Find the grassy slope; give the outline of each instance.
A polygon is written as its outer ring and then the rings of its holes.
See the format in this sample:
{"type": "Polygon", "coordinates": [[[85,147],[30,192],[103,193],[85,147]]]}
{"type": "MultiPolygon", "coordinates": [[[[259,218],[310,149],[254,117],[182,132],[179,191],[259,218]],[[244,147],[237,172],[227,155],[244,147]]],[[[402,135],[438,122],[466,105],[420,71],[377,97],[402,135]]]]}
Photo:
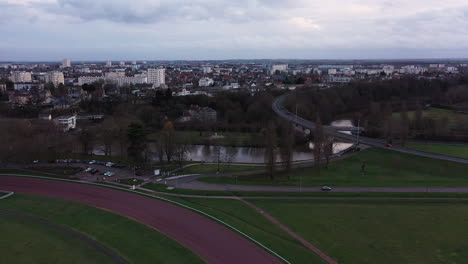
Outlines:
{"type": "Polygon", "coordinates": [[[62,200],[41,197],[29,195],[16,194],[6,199],[0,201],[0,208],[23,213],[46,219],[52,222],[70,227],[95,239],[114,250],[133,263],[203,263],[200,259],[191,252],[169,238],[143,225],[121,216],[81,204],[62,200]]]}
{"type": "MultiPolygon", "coordinates": [[[[405,154],[383,149],[368,149],[354,155],[344,160],[331,164],[330,168],[326,169],[322,169],[320,175],[312,168],[295,169],[291,174],[291,180],[288,180],[286,176],[281,174],[277,175],[277,179],[271,181],[265,175],[247,176],[238,176],[237,184],[263,185],[299,185],[302,180],[302,185],[317,186],[325,185],[340,186],[416,186],[420,187],[433,186],[468,186],[468,178],[466,174],[468,168],[468,164],[462,164],[405,154]],[[364,160],[366,163],[366,173],[361,173],[361,165],[364,160]]],[[[213,177],[201,179],[208,182],[236,183],[235,178],[229,177],[213,177]]]]}
{"type": "Polygon", "coordinates": [[[2,263],[77,263],[75,264],[84,263],[112,263],[112,261],[105,255],[81,241],[71,237],[68,235],[39,223],[34,222],[13,216],[5,215],[0,214],[0,226],[1,233],[0,246],[0,250],[2,257],[2,263]]]}
{"type": "Polygon", "coordinates": [[[220,219],[244,232],[271,249],[292,263],[323,263],[319,257],[305,248],[286,233],[267,220],[257,212],[240,201],[232,200],[206,199],[168,197],[168,199],[179,202],[201,210],[220,219]]]}
{"type": "Polygon", "coordinates": [[[421,143],[409,143],[405,146],[411,149],[427,152],[444,155],[455,157],[458,157],[468,159],[468,146],[461,146],[446,144],[441,144],[421,143]]]}
{"type": "Polygon", "coordinates": [[[316,201],[294,200],[273,201],[269,200],[252,200],[256,205],[270,213],[309,241],[315,244],[341,263],[411,263],[415,264],[446,263],[465,263],[468,256],[468,241],[465,239],[468,235],[466,220],[468,216],[468,204],[452,202],[410,202],[388,201],[357,201],[353,202],[339,201],[316,201]]]}

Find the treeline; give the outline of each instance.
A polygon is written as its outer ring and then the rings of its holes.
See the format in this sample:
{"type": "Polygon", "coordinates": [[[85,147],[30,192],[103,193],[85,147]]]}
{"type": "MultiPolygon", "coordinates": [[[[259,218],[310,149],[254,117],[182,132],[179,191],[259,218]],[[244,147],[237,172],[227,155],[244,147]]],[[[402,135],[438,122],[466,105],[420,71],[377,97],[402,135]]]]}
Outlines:
{"type": "MultiPolygon", "coordinates": [[[[357,81],[323,90],[309,89],[290,94],[285,103],[291,111],[295,111],[296,107],[299,115],[314,121],[318,114],[325,125],[337,119],[348,118],[355,121],[359,119],[367,130],[368,135],[377,137],[398,138],[453,138],[454,131],[447,128],[448,120],[438,119],[417,114],[413,117],[404,117],[410,111],[422,111],[426,105],[436,105],[453,110],[463,110],[468,109],[468,76],[464,75],[445,79],[430,79],[413,76],[403,77],[399,79],[375,81],[357,81]],[[392,114],[397,112],[406,112],[406,114],[392,114]]],[[[457,133],[457,140],[461,137],[468,137],[468,127],[460,126],[455,129],[457,133]]]]}

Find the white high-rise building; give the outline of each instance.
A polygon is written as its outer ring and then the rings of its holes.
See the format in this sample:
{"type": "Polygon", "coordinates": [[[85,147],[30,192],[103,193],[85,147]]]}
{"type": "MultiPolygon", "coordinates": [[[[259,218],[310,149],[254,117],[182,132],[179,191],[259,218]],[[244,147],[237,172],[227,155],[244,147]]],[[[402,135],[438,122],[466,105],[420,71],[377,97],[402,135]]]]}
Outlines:
{"type": "Polygon", "coordinates": [[[105,67],[111,67],[112,65],[112,61],[107,61],[105,65],[107,66],[105,67]]]}
{"type": "Polygon", "coordinates": [[[211,73],[212,72],[212,68],[209,66],[202,66],[202,69],[203,73],[208,74],[206,73],[211,73]]]}
{"type": "Polygon", "coordinates": [[[12,74],[11,78],[12,82],[17,83],[31,82],[32,80],[31,73],[29,72],[14,71],[16,72],[12,72],[12,74]]]}
{"type": "Polygon", "coordinates": [[[46,84],[47,83],[51,82],[52,83],[56,86],[57,86],[61,83],[64,84],[64,76],[62,72],[49,72],[45,77],[46,84]]]}
{"type": "Polygon", "coordinates": [[[165,84],[165,69],[163,68],[153,69],[155,68],[149,68],[147,72],[147,75],[148,83],[152,83],[155,88],[165,84]]]}
{"type": "Polygon", "coordinates": [[[119,64],[121,66],[125,66],[125,61],[120,61],[119,64]]]}
{"type": "Polygon", "coordinates": [[[71,67],[71,60],[69,59],[64,59],[62,62],[62,68],[67,68],[71,67]]]}
{"type": "Polygon", "coordinates": [[[282,72],[283,72],[287,71],[288,67],[288,65],[286,64],[279,64],[275,65],[272,65],[271,68],[270,73],[273,74],[277,71],[282,72]]]}

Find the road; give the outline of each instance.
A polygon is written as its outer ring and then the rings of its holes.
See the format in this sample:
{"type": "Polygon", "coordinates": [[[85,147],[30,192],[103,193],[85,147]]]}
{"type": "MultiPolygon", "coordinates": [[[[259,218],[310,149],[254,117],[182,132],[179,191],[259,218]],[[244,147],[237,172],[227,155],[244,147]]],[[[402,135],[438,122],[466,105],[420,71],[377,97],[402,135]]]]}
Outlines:
{"type": "MultiPolygon", "coordinates": [[[[273,111],[279,116],[289,120],[294,123],[303,127],[311,130],[315,129],[315,123],[311,121],[302,118],[290,112],[285,108],[282,105],[286,95],[284,95],[275,99],[272,105],[273,111]]],[[[459,158],[436,154],[413,150],[396,146],[391,147],[393,148],[387,148],[391,150],[414,155],[426,157],[455,162],[468,164],[468,159],[459,158]]],[[[337,138],[352,142],[356,142],[356,136],[355,136],[340,132],[337,128],[329,126],[324,126],[325,133],[333,136],[337,138]]],[[[362,144],[374,147],[382,148],[386,148],[384,140],[375,139],[366,137],[360,137],[359,143],[362,144]]]]}
{"type": "Polygon", "coordinates": [[[121,191],[89,185],[64,182],[59,181],[5,176],[0,178],[0,185],[1,189],[22,193],[38,195],[68,200],[83,203],[119,214],[135,220],[157,230],[190,249],[208,263],[222,263],[226,264],[249,263],[281,263],[279,259],[270,254],[252,242],[217,222],[191,211],[175,205],[155,199],[121,191]]]}

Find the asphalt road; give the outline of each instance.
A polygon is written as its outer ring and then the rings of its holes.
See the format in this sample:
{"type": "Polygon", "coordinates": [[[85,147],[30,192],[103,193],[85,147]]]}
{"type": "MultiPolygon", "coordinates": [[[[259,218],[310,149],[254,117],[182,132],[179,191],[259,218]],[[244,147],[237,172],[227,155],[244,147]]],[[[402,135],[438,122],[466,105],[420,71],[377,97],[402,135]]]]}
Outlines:
{"type": "MultiPolygon", "coordinates": [[[[286,95],[284,95],[275,99],[272,105],[273,111],[279,116],[289,120],[294,123],[303,127],[311,130],[315,129],[315,123],[311,121],[302,118],[290,112],[285,108],[282,105],[286,95]]],[[[436,154],[413,150],[396,146],[387,149],[400,152],[405,153],[426,157],[455,162],[468,164],[468,160],[466,159],[459,158],[436,154]]],[[[352,142],[356,142],[356,136],[347,134],[340,132],[337,128],[329,126],[324,126],[325,133],[332,135],[337,138],[352,142]]],[[[382,140],[365,137],[360,137],[359,142],[361,144],[381,148],[385,148],[386,141],[382,140]]]]}
{"type": "Polygon", "coordinates": [[[107,210],[128,217],[155,229],[177,241],[184,246],[190,249],[208,263],[236,264],[241,263],[282,263],[278,259],[239,234],[216,222],[194,212],[172,204],[155,199],[134,194],[95,186],[49,180],[13,177],[0,177],[0,187],[6,190],[68,200],[82,203],[107,210]]]}

